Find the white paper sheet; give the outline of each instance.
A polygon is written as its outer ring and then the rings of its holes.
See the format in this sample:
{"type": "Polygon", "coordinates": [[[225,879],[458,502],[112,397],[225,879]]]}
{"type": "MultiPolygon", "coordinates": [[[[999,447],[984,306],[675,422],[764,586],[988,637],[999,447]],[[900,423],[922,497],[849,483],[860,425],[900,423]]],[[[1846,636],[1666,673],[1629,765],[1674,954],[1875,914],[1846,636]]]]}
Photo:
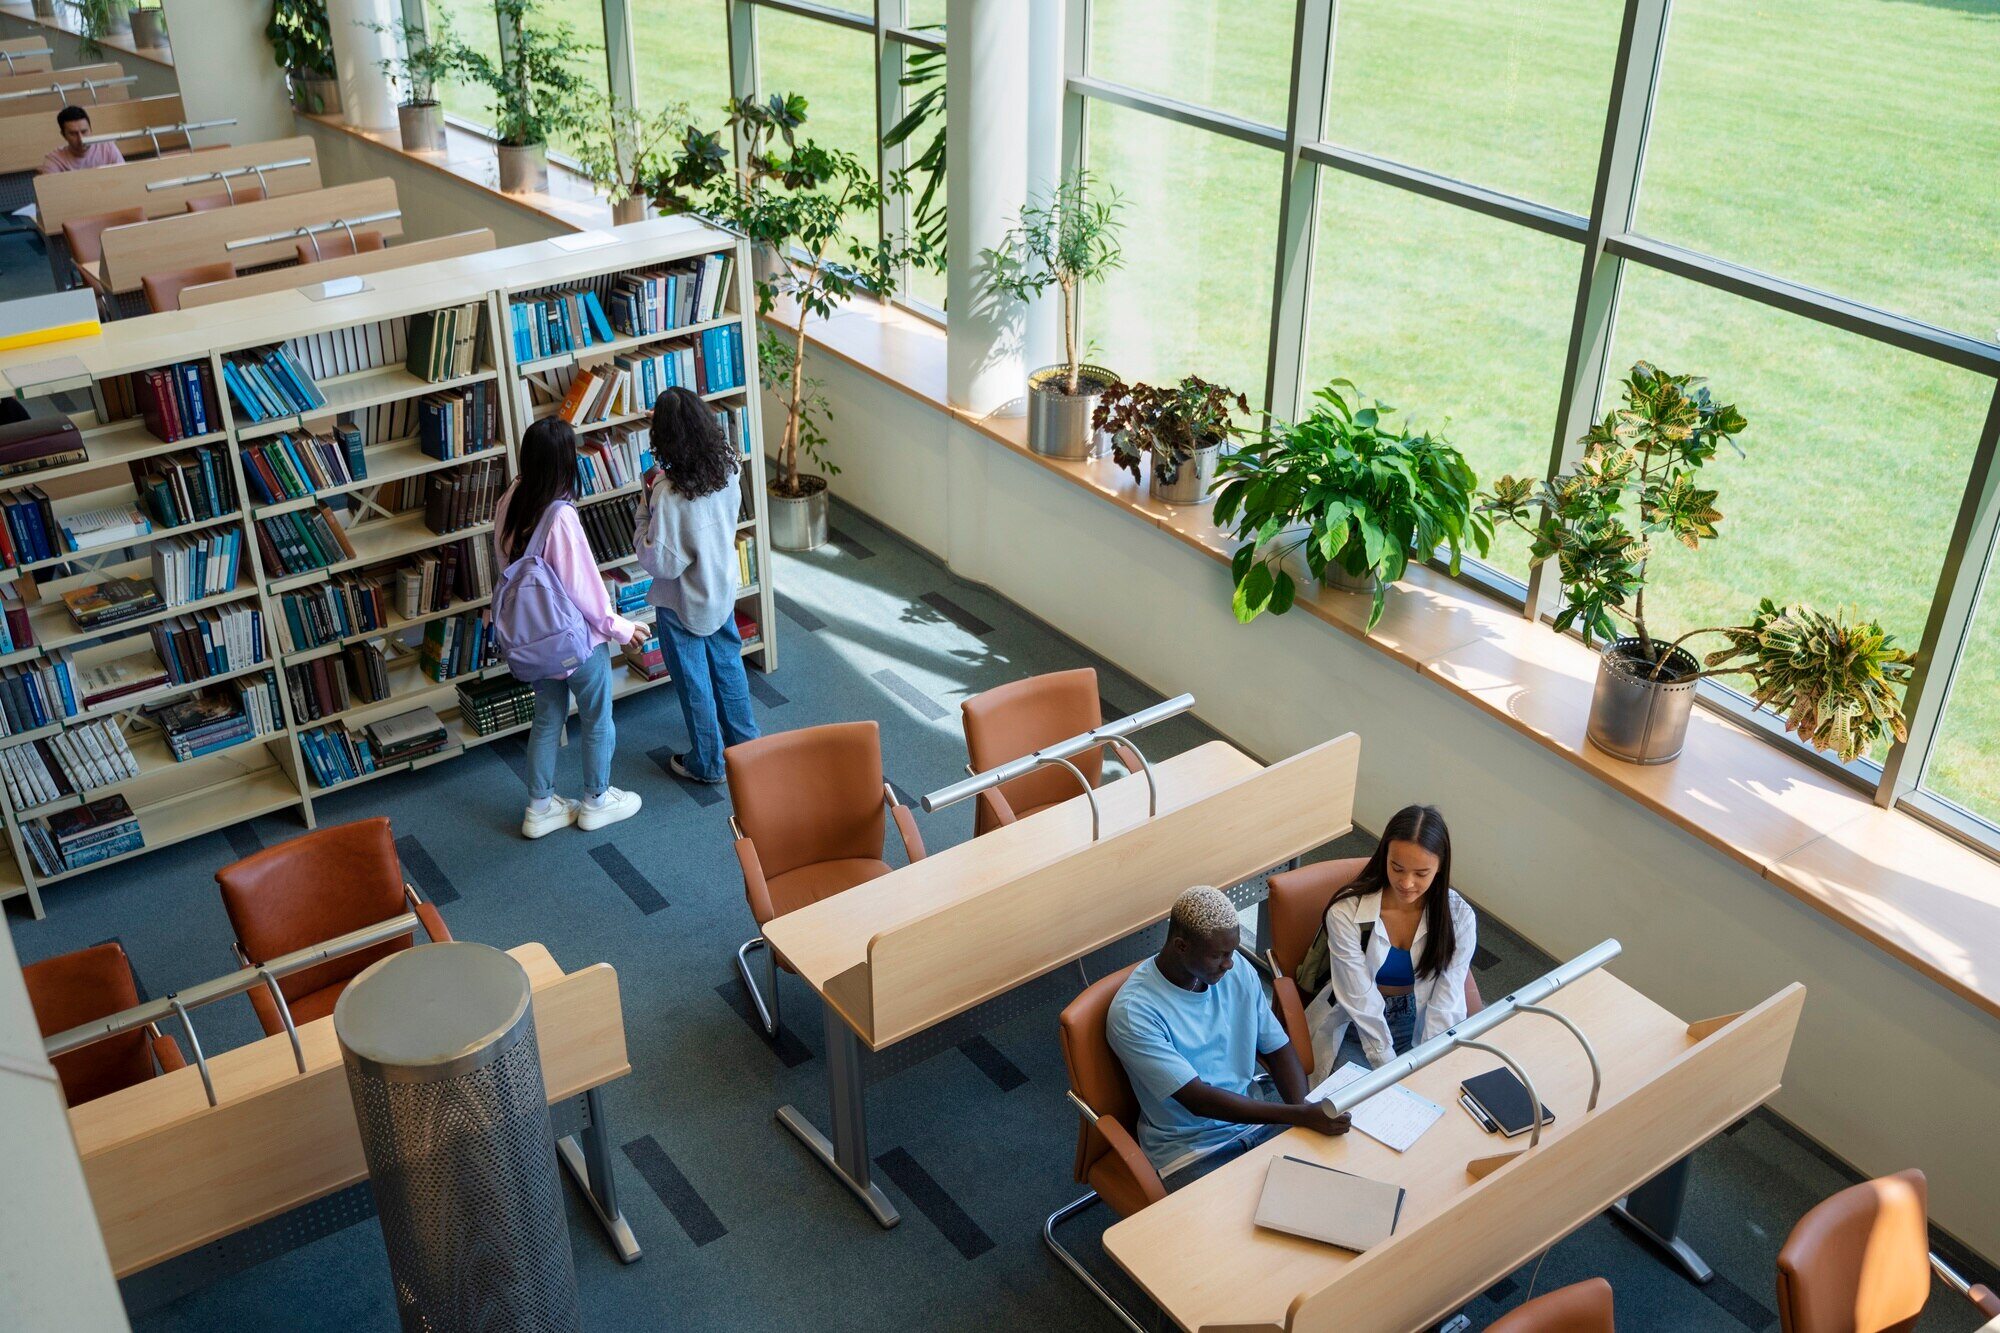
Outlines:
{"type": "MultiPolygon", "coordinates": [[[[1400,1085],[1396,1085],[1372,1096],[1351,1111],[1352,1126],[1399,1152],[1407,1151],[1443,1114],[1443,1107],[1400,1085]]],[[[1349,1062],[1341,1066],[1309,1094],[1309,1100],[1325,1100],[1350,1083],[1370,1072],[1360,1064],[1349,1062]]]]}

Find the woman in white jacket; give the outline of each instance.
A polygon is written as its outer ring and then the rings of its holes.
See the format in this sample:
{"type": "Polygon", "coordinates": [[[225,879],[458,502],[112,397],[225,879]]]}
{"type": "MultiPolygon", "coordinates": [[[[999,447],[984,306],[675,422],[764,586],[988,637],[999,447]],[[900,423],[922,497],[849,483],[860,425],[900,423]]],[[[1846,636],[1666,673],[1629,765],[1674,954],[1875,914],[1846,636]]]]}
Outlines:
{"type": "MultiPolygon", "coordinates": [[[[1408,806],[1387,823],[1375,851],[1354,882],[1336,894],[1328,908],[1322,940],[1330,977],[1306,1007],[1306,1017],[1313,1039],[1315,1084],[1347,1061],[1377,1067],[1464,1020],[1467,1012],[1467,974],[1476,946],[1476,918],[1470,906],[1450,887],[1451,844],[1443,817],[1434,806],[1408,806]]],[[[1299,972],[1310,976],[1322,946],[1316,940],[1299,972]]]]}

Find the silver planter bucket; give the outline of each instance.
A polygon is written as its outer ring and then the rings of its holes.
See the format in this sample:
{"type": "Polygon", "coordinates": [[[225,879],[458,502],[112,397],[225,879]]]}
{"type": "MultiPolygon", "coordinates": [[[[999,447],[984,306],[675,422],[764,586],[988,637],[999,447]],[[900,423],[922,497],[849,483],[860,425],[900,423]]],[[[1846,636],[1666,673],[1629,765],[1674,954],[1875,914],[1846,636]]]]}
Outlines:
{"type": "Polygon", "coordinates": [[[801,477],[801,483],[810,489],[807,495],[795,498],[781,495],[771,488],[767,494],[771,544],[773,548],[786,551],[808,551],[826,543],[828,539],[830,491],[823,477],[801,477]]]}
{"type": "Polygon", "coordinates": [[[144,9],[134,9],[130,11],[129,24],[135,48],[158,48],[166,45],[167,39],[163,10],[156,8],[144,9]]]}
{"type": "MultiPolygon", "coordinates": [[[[335,78],[313,75],[299,77],[295,85],[297,108],[309,114],[322,115],[338,114],[342,109],[339,81],[335,78]]],[[[134,10],[134,44],[144,45],[139,36],[141,18],[147,11],[134,10]]]]}
{"type": "Polygon", "coordinates": [[[1379,576],[1372,571],[1366,575],[1358,578],[1349,574],[1344,567],[1336,563],[1328,563],[1322,585],[1328,589],[1341,592],[1372,595],[1380,584],[1379,576]]]}
{"type": "Polygon", "coordinates": [[[1179,465],[1171,482],[1162,481],[1158,455],[1153,455],[1149,480],[1149,493],[1152,499],[1171,505],[1200,505],[1213,499],[1208,489],[1215,479],[1219,460],[1220,444],[1196,449],[1193,457],[1179,465]]]}
{"type": "Polygon", "coordinates": [[[32,11],[35,16],[42,18],[54,18],[56,14],[56,5],[55,0],[33,0],[32,11]]]}
{"type": "Polygon", "coordinates": [[[614,225],[621,226],[641,221],[646,218],[648,201],[642,196],[631,196],[615,201],[612,205],[612,220],[614,225]]]}
{"type": "Polygon", "coordinates": [[[499,186],[501,192],[511,194],[542,193],[547,191],[549,182],[547,145],[539,143],[525,146],[513,146],[502,144],[498,146],[499,186]]]}
{"type": "Polygon", "coordinates": [[[131,33],[131,23],[130,10],[122,3],[114,3],[106,16],[106,32],[113,34],[131,33]]]}
{"type": "Polygon", "coordinates": [[[447,148],[445,126],[441,105],[435,101],[421,103],[405,104],[398,106],[399,126],[403,148],[406,152],[444,153],[447,148]]]}
{"type": "Polygon", "coordinates": [[[1067,375],[1067,366],[1051,366],[1035,370],[1029,377],[1028,410],[1028,445],[1032,452],[1048,457],[1071,460],[1088,460],[1110,446],[1108,433],[1093,431],[1090,423],[1104,390],[1118,380],[1115,374],[1101,367],[1083,363],[1079,368],[1079,392],[1073,395],[1062,391],[1067,375]]]}
{"type": "MultiPolygon", "coordinates": [[[[1648,679],[1652,669],[1637,657],[1642,644],[1637,638],[1625,637],[1613,641],[1602,651],[1587,727],[1588,740],[1600,749],[1620,759],[1645,766],[1674,760],[1683,749],[1696,695],[1695,679],[1648,679]]],[[[1668,674],[1687,677],[1700,669],[1693,655],[1677,647],[1669,659],[1668,674]]]]}

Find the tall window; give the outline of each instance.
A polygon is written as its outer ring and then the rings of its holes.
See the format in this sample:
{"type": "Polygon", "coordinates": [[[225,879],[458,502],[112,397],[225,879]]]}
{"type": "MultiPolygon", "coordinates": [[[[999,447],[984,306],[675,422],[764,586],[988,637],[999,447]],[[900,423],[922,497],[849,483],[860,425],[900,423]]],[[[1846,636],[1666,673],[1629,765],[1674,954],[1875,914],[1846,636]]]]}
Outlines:
{"type": "MultiPolygon", "coordinates": [[[[432,31],[439,31],[441,20],[449,25],[454,36],[465,45],[483,54],[497,65],[499,58],[498,22],[492,0],[426,0],[426,20],[432,31]]],[[[459,81],[443,84],[438,91],[440,103],[446,112],[480,126],[491,126],[491,93],[482,86],[459,81]]]]}
{"type": "MultiPolygon", "coordinates": [[[[756,14],[760,94],[797,93],[805,96],[809,107],[803,134],[819,144],[854,154],[872,173],[876,168],[878,135],[873,43],[870,35],[841,26],[766,7],[756,14]]],[[[880,234],[877,218],[855,216],[850,223],[852,236],[872,245],[880,234]]]]}
{"type": "Polygon", "coordinates": [[[730,94],[730,69],[725,0],[631,0],[635,46],[634,87],[639,108],[650,112],[670,103],[685,103],[695,124],[707,130],[721,126],[730,94]]]}
{"type": "Polygon", "coordinates": [[[1987,567],[1981,598],[1963,654],[1951,679],[1939,737],[1927,764],[1924,779],[1926,788],[1990,824],[2000,825],[2000,587],[2000,557],[1987,567]]]}
{"type": "Polygon", "coordinates": [[[1286,117],[1294,7],[1290,0],[1091,0],[1091,73],[1104,79],[1268,125],[1282,125],[1286,117]]]}

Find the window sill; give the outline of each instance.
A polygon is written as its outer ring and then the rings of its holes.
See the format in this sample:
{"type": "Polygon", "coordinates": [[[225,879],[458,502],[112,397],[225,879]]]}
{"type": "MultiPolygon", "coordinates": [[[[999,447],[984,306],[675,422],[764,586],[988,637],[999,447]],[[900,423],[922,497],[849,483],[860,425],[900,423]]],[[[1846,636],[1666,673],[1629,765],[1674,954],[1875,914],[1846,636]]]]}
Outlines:
{"type": "MultiPolygon", "coordinates": [[[[1908,813],[1877,808],[1868,796],[1710,709],[1696,708],[1684,754],[1671,764],[1638,767],[1610,758],[1587,743],[1584,730],[1598,662],[1596,653],[1431,569],[1414,567],[1405,581],[1390,588],[1381,621],[1367,628],[1368,597],[1315,589],[1301,590],[1295,607],[1426,677],[1716,849],[1997,1019],[2000,1008],[2000,865],[1908,813]]],[[[807,328],[813,346],[979,431],[989,439],[1226,566],[1235,543],[1211,521],[1208,509],[1159,505],[1109,460],[1067,463],[1028,452],[1023,418],[975,418],[947,406],[944,331],[904,311],[861,302],[807,328]]]]}
{"type": "MultiPolygon", "coordinates": [[[[173,68],[171,44],[160,48],[140,48],[135,45],[131,33],[106,33],[96,40],[107,52],[135,58],[168,68],[173,68]]],[[[35,14],[30,3],[0,4],[0,14],[39,26],[82,38],[71,8],[59,5],[57,16],[45,17],[35,14]]]]}

